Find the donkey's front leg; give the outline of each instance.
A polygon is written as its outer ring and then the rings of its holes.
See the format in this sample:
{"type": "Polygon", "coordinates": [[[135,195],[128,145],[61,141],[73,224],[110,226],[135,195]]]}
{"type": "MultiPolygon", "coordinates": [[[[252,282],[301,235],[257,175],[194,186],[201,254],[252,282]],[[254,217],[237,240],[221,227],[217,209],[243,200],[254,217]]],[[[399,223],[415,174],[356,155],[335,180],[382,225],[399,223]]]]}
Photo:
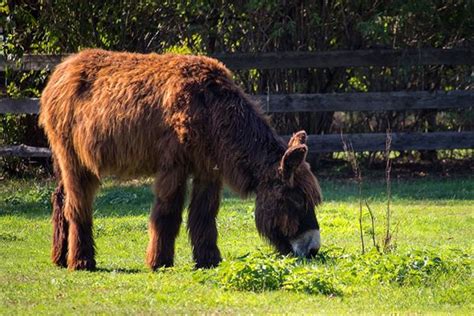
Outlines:
{"type": "Polygon", "coordinates": [[[175,241],[182,221],[182,213],[186,190],[186,175],[182,172],[176,171],[174,172],[160,172],[157,177],[155,183],[155,192],[156,198],[150,218],[149,227],[150,238],[147,253],[147,264],[153,271],[160,267],[168,267],[173,266],[175,241]]]}
{"type": "Polygon", "coordinates": [[[193,190],[189,212],[188,225],[193,251],[193,257],[197,268],[208,268],[217,266],[222,259],[217,244],[217,237],[216,218],[218,211],[220,200],[220,196],[222,184],[220,179],[206,180],[196,177],[193,181],[193,190]]]}

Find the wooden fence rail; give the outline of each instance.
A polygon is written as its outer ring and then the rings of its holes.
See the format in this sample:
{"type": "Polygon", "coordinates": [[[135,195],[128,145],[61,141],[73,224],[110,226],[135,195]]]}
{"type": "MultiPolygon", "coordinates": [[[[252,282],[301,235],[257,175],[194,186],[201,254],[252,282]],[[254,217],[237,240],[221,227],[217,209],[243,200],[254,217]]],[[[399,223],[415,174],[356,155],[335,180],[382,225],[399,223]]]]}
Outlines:
{"type": "Polygon", "coordinates": [[[447,92],[443,91],[429,92],[425,91],[405,92],[379,92],[357,93],[338,93],[316,94],[276,94],[265,96],[259,96],[260,103],[266,112],[313,112],[336,111],[400,111],[426,109],[439,109],[470,108],[474,106],[474,91],[458,91],[447,92]]]}
{"type": "Polygon", "coordinates": [[[6,146],[0,147],[0,156],[10,156],[28,158],[35,157],[42,158],[51,156],[51,152],[49,148],[39,147],[35,147],[29,146],[22,144],[23,145],[18,145],[6,146]]]}
{"type": "MultiPolygon", "coordinates": [[[[412,133],[392,133],[391,150],[396,150],[400,151],[407,150],[425,150],[474,148],[474,132],[439,132],[423,133],[416,132],[412,133]]],[[[355,152],[370,151],[381,151],[385,150],[387,134],[383,133],[364,133],[362,134],[346,134],[341,136],[337,134],[317,135],[311,135],[308,139],[308,146],[311,152],[324,152],[324,153],[344,151],[342,139],[347,143],[351,143],[355,152]]]]}
{"type": "MultiPolygon", "coordinates": [[[[298,52],[263,53],[253,54],[220,54],[214,55],[233,70],[250,69],[322,68],[343,67],[390,66],[400,67],[422,65],[474,65],[474,49],[421,49],[395,50],[371,49],[354,51],[298,52]]],[[[269,95],[255,95],[266,112],[313,112],[336,111],[398,111],[426,109],[439,109],[472,108],[474,104],[474,90],[462,91],[435,91],[348,93],[269,95]]],[[[474,148],[474,132],[436,132],[432,133],[393,133],[392,138],[392,150],[424,150],[474,148]]],[[[343,151],[343,139],[352,145],[355,151],[380,151],[385,150],[386,135],[382,133],[372,133],[368,134],[349,134],[309,135],[308,141],[311,152],[322,153],[343,151]]],[[[8,68],[19,70],[32,70],[53,69],[66,55],[25,55],[19,63],[0,58],[0,71],[4,71],[8,68]]],[[[38,99],[0,99],[0,113],[22,113],[37,114],[39,109],[38,99]]],[[[19,145],[0,147],[0,156],[39,157],[50,157],[50,149],[19,145]]]]}
{"type": "MultiPolygon", "coordinates": [[[[423,48],[419,49],[396,50],[390,49],[374,49],[350,51],[293,52],[261,53],[247,53],[215,54],[214,57],[220,60],[230,68],[234,70],[253,69],[321,68],[344,67],[387,66],[441,65],[474,65],[474,49],[443,49],[423,48]]],[[[66,55],[25,55],[19,63],[0,57],[0,71],[4,71],[7,67],[24,70],[32,70],[53,69],[66,55]]]]}
{"type": "MultiPolygon", "coordinates": [[[[281,94],[261,95],[255,96],[265,111],[270,113],[283,112],[313,112],[336,111],[383,111],[394,110],[392,111],[427,109],[440,109],[467,108],[474,107],[474,90],[458,91],[447,92],[443,91],[428,92],[426,91],[402,92],[379,92],[357,93],[338,93],[316,94],[281,94]]],[[[36,114],[39,110],[38,99],[32,98],[30,99],[0,99],[0,113],[23,113],[36,114]]]]}
{"type": "MultiPolygon", "coordinates": [[[[407,150],[424,150],[451,149],[474,148],[474,132],[434,132],[432,133],[393,133],[392,136],[391,150],[396,150],[400,151],[407,150]]],[[[307,143],[311,153],[323,153],[340,152],[344,151],[343,146],[343,141],[351,144],[355,152],[372,151],[384,151],[387,134],[381,133],[364,133],[362,134],[345,134],[309,135],[307,143]]],[[[48,148],[41,148],[22,145],[12,146],[0,147],[0,156],[33,157],[50,157],[51,153],[48,148]]],[[[288,140],[290,136],[283,136],[288,140]]]]}

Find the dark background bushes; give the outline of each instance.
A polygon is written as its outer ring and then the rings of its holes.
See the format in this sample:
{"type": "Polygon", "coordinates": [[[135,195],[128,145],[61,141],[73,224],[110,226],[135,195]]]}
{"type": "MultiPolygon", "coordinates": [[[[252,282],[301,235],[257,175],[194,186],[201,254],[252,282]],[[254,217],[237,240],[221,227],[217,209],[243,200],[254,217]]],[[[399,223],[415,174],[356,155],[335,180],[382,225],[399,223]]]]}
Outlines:
{"type": "MultiPolygon", "coordinates": [[[[269,0],[249,1],[160,1],[143,0],[99,1],[41,0],[37,1],[0,1],[0,26],[2,34],[1,50],[4,57],[20,61],[23,54],[56,54],[73,53],[87,47],[97,47],[113,50],[123,50],[146,53],[171,51],[181,53],[209,54],[231,52],[324,51],[330,50],[387,49],[422,49],[427,47],[446,48],[473,47],[474,21],[474,1],[442,1],[428,0],[406,1],[284,1],[269,0]]],[[[236,80],[250,93],[310,93],[473,89],[472,66],[416,66],[402,65],[398,67],[366,67],[235,71],[236,80]]],[[[371,132],[385,132],[389,126],[393,131],[419,131],[472,130],[474,119],[473,111],[455,110],[444,112],[425,110],[398,112],[304,113],[275,114],[271,116],[279,132],[285,135],[303,127],[308,133],[371,132]]],[[[47,145],[37,125],[35,115],[0,115],[0,145],[22,143],[39,146],[47,145]]],[[[8,69],[0,74],[0,97],[39,97],[48,77],[49,70],[24,72],[8,69]]]]}

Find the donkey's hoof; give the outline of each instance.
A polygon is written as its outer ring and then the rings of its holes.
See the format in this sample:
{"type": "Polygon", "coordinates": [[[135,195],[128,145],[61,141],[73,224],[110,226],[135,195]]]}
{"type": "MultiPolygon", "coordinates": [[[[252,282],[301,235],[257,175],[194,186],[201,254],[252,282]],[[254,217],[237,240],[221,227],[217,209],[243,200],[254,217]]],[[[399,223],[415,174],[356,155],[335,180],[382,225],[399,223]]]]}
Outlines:
{"type": "Polygon", "coordinates": [[[59,250],[61,249],[53,248],[51,255],[51,257],[52,263],[59,267],[66,268],[67,268],[67,252],[66,252],[59,250]]]}
{"type": "Polygon", "coordinates": [[[77,260],[68,263],[68,269],[71,270],[85,270],[92,271],[96,269],[96,263],[94,259],[79,259],[81,260],[77,260]]]}
{"type": "Polygon", "coordinates": [[[195,268],[199,269],[200,268],[207,269],[217,267],[222,260],[220,253],[218,249],[215,249],[215,250],[207,252],[207,253],[201,256],[197,256],[195,259],[196,265],[195,263],[195,268]]]}
{"type": "Polygon", "coordinates": [[[166,268],[171,267],[174,265],[174,261],[173,258],[159,258],[156,260],[152,261],[148,261],[147,263],[149,267],[152,271],[155,271],[161,268],[166,268]]]}
{"type": "Polygon", "coordinates": [[[67,268],[67,260],[64,258],[58,257],[60,258],[55,257],[52,257],[52,263],[57,266],[63,268],[67,268]]]}

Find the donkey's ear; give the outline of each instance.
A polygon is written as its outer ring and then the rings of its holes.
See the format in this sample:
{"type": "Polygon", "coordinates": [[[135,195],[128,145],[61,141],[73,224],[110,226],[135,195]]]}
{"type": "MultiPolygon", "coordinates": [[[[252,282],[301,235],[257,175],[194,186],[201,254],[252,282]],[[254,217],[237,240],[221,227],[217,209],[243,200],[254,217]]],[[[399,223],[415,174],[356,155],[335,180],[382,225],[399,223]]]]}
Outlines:
{"type": "Polygon", "coordinates": [[[306,143],[307,137],[307,133],[303,130],[300,131],[296,133],[295,132],[289,141],[288,146],[288,147],[292,147],[300,145],[305,145],[306,143]]]}
{"type": "Polygon", "coordinates": [[[282,158],[280,163],[279,170],[284,180],[289,180],[291,185],[294,172],[301,163],[305,161],[308,149],[307,145],[296,145],[298,146],[293,146],[287,149],[287,150],[282,158]]]}

